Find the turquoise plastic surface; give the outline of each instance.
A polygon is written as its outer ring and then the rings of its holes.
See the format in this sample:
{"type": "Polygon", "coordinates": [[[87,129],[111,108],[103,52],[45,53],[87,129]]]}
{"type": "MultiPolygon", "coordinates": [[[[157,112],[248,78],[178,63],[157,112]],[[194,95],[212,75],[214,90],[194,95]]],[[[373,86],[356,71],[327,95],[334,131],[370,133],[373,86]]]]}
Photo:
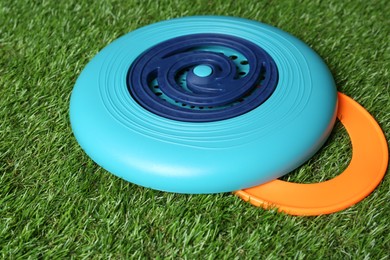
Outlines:
{"type": "Polygon", "coordinates": [[[320,57],[304,43],[287,33],[265,24],[240,18],[208,16],[201,16],[168,20],[144,27],[127,34],[111,43],[93,58],[79,76],[71,96],[70,109],[71,125],[75,136],[80,145],[91,158],[108,171],[126,180],[143,186],[166,191],[184,193],[212,193],[233,191],[258,185],[286,174],[308,160],[322,145],[330,133],[335,120],[337,104],[337,93],[332,75],[320,57]],[[162,41],[175,37],[197,33],[221,33],[243,38],[257,44],[271,55],[277,65],[279,73],[279,80],[277,88],[268,100],[256,109],[235,118],[213,122],[201,123],[181,122],[160,117],[144,109],[133,100],[127,89],[126,82],[126,74],[133,61],[145,50],[162,41]]]}
{"type": "Polygon", "coordinates": [[[206,77],[210,75],[211,75],[212,71],[211,67],[210,67],[206,65],[199,65],[195,67],[193,71],[194,71],[195,75],[199,76],[200,77],[206,77]]]}

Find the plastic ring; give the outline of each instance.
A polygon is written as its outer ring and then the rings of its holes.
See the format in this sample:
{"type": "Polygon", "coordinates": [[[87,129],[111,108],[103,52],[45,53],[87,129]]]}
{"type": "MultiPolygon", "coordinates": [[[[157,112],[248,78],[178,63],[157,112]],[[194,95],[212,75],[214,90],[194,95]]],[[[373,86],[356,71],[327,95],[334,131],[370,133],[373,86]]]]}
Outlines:
{"type": "Polygon", "coordinates": [[[300,165],[312,156],[322,145],[331,131],[336,117],[337,93],[332,75],[323,61],[313,50],[296,38],[276,28],[257,22],[244,19],[228,17],[201,16],[176,19],[161,22],[141,28],[123,36],[111,43],[93,58],[80,75],[72,92],[70,104],[70,119],[73,132],[80,145],[93,160],[111,173],[136,184],[160,190],[181,193],[212,193],[233,191],[261,184],[284,175],[300,165]],[[156,114],[146,109],[135,100],[129,92],[126,79],[130,67],[143,53],[158,44],[171,39],[192,34],[218,34],[229,35],[243,39],[259,46],[273,59],[278,70],[278,83],[271,96],[259,106],[243,114],[227,119],[208,122],[186,122],[167,118],[156,114]]]}
{"type": "Polygon", "coordinates": [[[276,207],[280,211],[294,215],[316,215],[327,214],[342,210],[360,201],[373,191],[377,187],[384,176],[388,165],[388,149],[385,137],[380,127],[373,117],[361,106],[352,99],[343,94],[339,93],[339,102],[338,117],[346,129],[350,137],[353,149],[351,162],[345,171],[333,179],[324,182],[311,184],[301,184],[275,180],[259,186],[238,191],[234,193],[255,206],[260,206],[266,208],[276,207]]]}

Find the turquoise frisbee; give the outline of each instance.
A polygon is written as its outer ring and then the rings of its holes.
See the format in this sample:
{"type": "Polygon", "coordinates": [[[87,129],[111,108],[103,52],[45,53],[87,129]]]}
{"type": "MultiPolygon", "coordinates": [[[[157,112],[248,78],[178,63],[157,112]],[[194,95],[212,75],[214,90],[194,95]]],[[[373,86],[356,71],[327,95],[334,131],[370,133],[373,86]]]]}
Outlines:
{"type": "Polygon", "coordinates": [[[337,111],[337,92],[333,78],[325,63],[311,48],[295,37],[277,28],[258,22],[239,18],[214,16],[196,16],[169,20],[142,27],[119,38],[100,51],[87,65],[78,78],[71,95],[70,108],[70,119],[73,132],[82,149],[98,164],[109,172],[125,180],[142,186],[164,191],[183,193],[213,193],[234,191],[255,186],[283,176],[309,159],[323,144],[332,130],[337,111]]]}

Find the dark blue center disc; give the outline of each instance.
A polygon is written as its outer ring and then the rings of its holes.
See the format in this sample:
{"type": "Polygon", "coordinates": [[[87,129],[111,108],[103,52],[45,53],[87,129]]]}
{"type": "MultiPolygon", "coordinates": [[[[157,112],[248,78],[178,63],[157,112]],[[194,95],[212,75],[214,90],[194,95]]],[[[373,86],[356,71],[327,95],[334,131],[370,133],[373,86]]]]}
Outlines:
{"type": "Polygon", "coordinates": [[[241,115],[257,107],[267,100],[276,88],[278,81],[278,72],[274,61],[270,55],[257,45],[241,38],[222,34],[209,33],[205,34],[195,34],[176,37],[160,43],[143,52],[132,64],[127,75],[127,86],[132,97],[143,107],[151,112],[169,119],[191,122],[208,122],[226,119],[241,115]]]}

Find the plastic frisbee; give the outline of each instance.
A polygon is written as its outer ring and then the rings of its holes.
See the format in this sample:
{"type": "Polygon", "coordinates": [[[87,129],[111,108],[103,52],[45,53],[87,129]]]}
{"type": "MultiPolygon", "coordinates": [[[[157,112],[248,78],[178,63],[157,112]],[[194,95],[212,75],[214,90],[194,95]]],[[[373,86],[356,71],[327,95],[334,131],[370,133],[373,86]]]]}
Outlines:
{"type": "Polygon", "coordinates": [[[336,117],[337,94],[332,75],[322,60],[313,50],[296,38],[278,29],[258,22],[229,17],[200,16],[169,20],[144,27],[125,35],[110,44],[94,57],[79,76],[71,96],[70,109],[71,126],[80,145],[93,160],[110,172],[128,181],[144,186],[160,190],[183,193],[206,193],[227,192],[254,186],[277,178],[289,172],[310,158],[322,145],[331,131],[336,117]]]}
{"type": "Polygon", "coordinates": [[[339,94],[339,102],[338,117],[346,129],[350,137],[353,149],[352,158],[350,163],[346,170],[338,176],[330,180],[324,182],[312,184],[301,184],[275,180],[259,186],[238,191],[235,193],[240,197],[256,206],[261,206],[265,208],[270,208],[275,207],[284,212],[294,215],[318,215],[332,213],[346,208],[358,202],[364,198],[375,189],[382,179],[386,171],[388,163],[388,149],[386,140],[379,126],[375,120],[365,109],[352,99],[340,93],[339,94]]]}

